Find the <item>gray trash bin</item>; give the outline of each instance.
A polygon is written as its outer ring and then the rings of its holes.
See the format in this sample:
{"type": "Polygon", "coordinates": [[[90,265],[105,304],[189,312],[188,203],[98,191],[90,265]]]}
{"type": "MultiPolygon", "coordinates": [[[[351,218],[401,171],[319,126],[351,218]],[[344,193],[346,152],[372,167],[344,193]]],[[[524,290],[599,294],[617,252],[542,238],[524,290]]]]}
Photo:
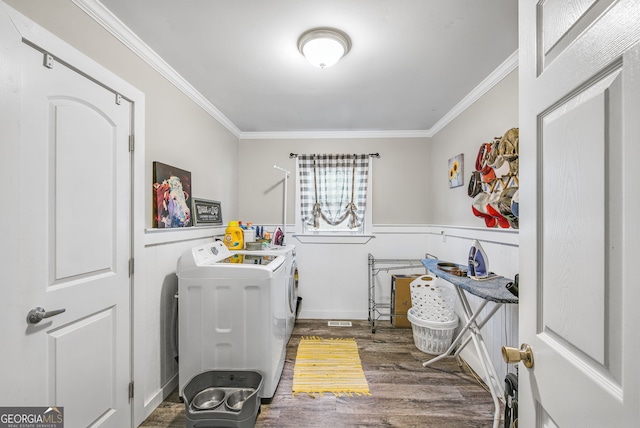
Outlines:
{"type": "Polygon", "coordinates": [[[251,428],[255,426],[255,422],[260,409],[260,393],[263,383],[263,376],[257,371],[207,371],[195,376],[185,384],[181,394],[185,405],[186,421],[185,428],[223,427],[234,428],[251,428]]]}

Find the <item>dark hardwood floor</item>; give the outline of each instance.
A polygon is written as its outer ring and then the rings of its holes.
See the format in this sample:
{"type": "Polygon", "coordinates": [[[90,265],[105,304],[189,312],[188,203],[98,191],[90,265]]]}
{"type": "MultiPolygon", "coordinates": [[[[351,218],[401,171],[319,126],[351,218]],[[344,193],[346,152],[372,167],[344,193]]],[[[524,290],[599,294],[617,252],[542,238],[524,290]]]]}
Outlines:
{"type": "MultiPolygon", "coordinates": [[[[411,329],[397,329],[381,327],[385,322],[377,322],[376,333],[372,333],[368,321],[353,321],[353,327],[327,327],[327,320],[298,320],[288,347],[283,374],[272,403],[262,405],[255,426],[284,428],[289,427],[423,427],[454,428],[491,427],[493,422],[493,400],[486,388],[467,367],[459,367],[454,358],[447,358],[431,367],[423,368],[422,362],[434,357],[415,348],[411,329]],[[372,396],[335,397],[330,394],[314,398],[304,394],[293,397],[291,391],[295,358],[300,336],[339,337],[354,337],[357,342],[363,367],[372,396]]],[[[157,408],[140,427],[185,427],[184,404],[180,402],[177,389],[157,408]]]]}

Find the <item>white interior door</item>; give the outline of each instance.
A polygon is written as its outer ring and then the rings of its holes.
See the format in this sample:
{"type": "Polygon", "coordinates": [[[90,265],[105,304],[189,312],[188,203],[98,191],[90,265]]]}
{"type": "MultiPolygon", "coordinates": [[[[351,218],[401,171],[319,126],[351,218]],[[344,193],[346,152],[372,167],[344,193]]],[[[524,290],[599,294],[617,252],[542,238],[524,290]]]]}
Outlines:
{"type": "Polygon", "coordinates": [[[640,320],[637,258],[640,253],[640,176],[637,165],[640,154],[640,3],[636,0],[578,0],[569,2],[558,0],[521,0],[520,5],[520,107],[521,239],[520,340],[533,348],[534,368],[519,367],[519,425],[529,427],[611,427],[636,426],[640,417],[640,372],[636,358],[640,350],[640,336],[637,331],[640,320]]]}
{"type": "Polygon", "coordinates": [[[50,63],[40,51],[21,42],[18,53],[3,58],[15,62],[10,78],[17,82],[18,99],[19,140],[12,143],[10,171],[20,175],[8,180],[17,187],[12,200],[15,207],[15,223],[8,226],[16,230],[10,233],[16,263],[7,266],[8,276],[17,282],[6,285],[11,301],[4,306],[12,317],[3,316],[3,328],[12,340],[12,353],[4,370],[9,384],[2,395],[2,405],[63,407],[65,427],[131,427],[131,410],[128,390],[131,379],[129,262],[131,255],[131,166],[129,147],[131,120],[131,104],[96,82],[54,58],[50,63]],[[27,313],[36,306],[48,311],[64,309],[61,313],[31,324],[27,319],[27,313]]]}

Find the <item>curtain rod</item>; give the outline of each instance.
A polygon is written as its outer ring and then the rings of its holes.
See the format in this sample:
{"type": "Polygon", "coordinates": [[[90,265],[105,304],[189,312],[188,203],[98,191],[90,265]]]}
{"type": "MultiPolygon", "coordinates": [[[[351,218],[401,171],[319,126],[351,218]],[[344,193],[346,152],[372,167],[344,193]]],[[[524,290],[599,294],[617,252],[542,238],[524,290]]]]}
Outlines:
{"type": "MultiPolygon", "coordinates": [[[[371,157],[380,158],[380,154],[378,153],[370,153],[369,156],[371,157]]],[[[296,153],[290,153],[289,157],[291,158],[295,158],[299,155],[296,153]]]]}

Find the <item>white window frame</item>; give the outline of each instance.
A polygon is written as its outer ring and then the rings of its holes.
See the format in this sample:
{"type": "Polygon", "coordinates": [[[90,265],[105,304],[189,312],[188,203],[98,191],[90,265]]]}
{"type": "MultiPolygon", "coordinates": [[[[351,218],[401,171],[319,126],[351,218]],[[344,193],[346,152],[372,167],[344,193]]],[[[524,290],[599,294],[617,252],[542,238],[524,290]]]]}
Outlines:
{"type": "Polygon", "coordinates": [[[372,230],[372,215],[373,199],[372,195],[373,181],[373,163],[370,158],[368,170],[367,195],[366,196],[367,200],[363,225],[357,231],[339,230],[334,231],[327,229],[316,231],[308,230],[305,228],[301,218],[300,199],[300,172],[296,161],[295,180],[295,229],[294,238],[303,243],[365,243],[374,237],[372,230]]]}

